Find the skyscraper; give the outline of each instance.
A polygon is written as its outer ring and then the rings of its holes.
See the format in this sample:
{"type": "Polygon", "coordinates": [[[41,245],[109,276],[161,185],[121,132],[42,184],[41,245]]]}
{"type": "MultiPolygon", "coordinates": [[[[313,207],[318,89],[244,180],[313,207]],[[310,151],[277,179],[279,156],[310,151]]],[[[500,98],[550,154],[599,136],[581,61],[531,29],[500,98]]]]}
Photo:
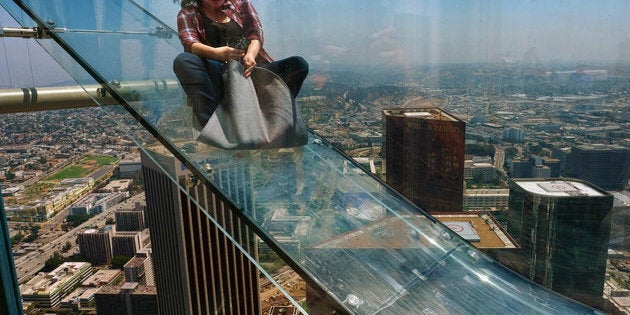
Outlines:
{"type": "Polygon", "coordinates": [[[113,226],[109,225],[101,229],[95,229],[93,228],[87,229],[77,234],[77,242],[79,246],[79,251],[81,255],[91,263],[95,265],[107,264],[111,263],[112,257],[112,246],[113,226]]]}
{"type": "Polygon", "coordinates": [[[141,236],[141,232],[117,232],[111,237],[112,247],[112,257],[119,256],[133,257],[142,247],[141,236]]]}
{"type": "Polygon", "coordinates": [[[115,212],[116,230],[121,232],[122,231],[142,231],[145,227],[145,222],[144,213],[142,209],[132,209],[130,210],[119,210],[115,212]]]}
{"type": "Polygon", "coordinates": [[[509,222],[509,231],[520,244],[525,261],[524,270],[520,270],[524,275],[537,282],[556,291],[590,305],[597,306],[601,301],[605,277],[613,196],[584,181],[569,179],[560,180],[522,179],[514,179],[510,184],[510,217],[514,219],[509,222]]]}
{"type": "Polygon", "coordinates": [[[428,211],[461,211],[463,206],[463,198],[465,139],[465,122],[451,115],[439,108],[417,108],[387,109],[383,111],[385,118],[386,177],[386,182],[404,195],[417,205],[428,211]]]}
{"type": "Polygon", "coordinates": [[[108,285],[101,287],[95,295],[96,306],[99,315],[130,315],[153,314],[157,314],[157,301],[155,287],[147,286],[132,282],[127,282],[119,285],[108,285]]]}
{"type": "Polygon", "coordinates": [[[570,159],[570,170],[575,177],[588,181],[606,190],[621,190],[627,185],[630,172],[630,149],[615,145],[592,144],[590,145],[581,145],[572,147],[570,159]]]}
{"type": "MultiPolygon", "coordinates": [[[[237,246],[208,216],[215,218],[220,225],[228,227],[227,232],[253,257],[257,257],[254,235],[240,220],[228,202],[219,194],[191,181],[191,173],[185,169],[181,163],[168,153],[155,151],[150,154],[142,152],[142,160],[148,211],[147,215],[151,234],[156,287],[158,291],[158,306],[160,314],[255,314],[259,312],[258,270],[240,250],[237,246]],[[187,191],[180,190],[179,186],[174,183],[164,170],[177,178],[182,187],[187,187],[187,191]],[[194,200],[200,202],[203,207],[201,210],[194,200]],[[204,215],[203,208],[210,213],[204,215]]],[[[246,185],[244,177],[238,181],[233,177],[232,187],[236,187],[246,185]]],[[[225,173],[226,170],[215,169],[215,173],[225,173]]]]}
{"type": "Polygon", "coordinates": [[[125,281],[128,282],[138,282],[138,283],[150,286],[155,286],[155,279],[154,274],[153,263],[151,257],[151,253],[150,249],[144,249],[138,252],[132,259],[127,262],[124,266],[125,281]]]}

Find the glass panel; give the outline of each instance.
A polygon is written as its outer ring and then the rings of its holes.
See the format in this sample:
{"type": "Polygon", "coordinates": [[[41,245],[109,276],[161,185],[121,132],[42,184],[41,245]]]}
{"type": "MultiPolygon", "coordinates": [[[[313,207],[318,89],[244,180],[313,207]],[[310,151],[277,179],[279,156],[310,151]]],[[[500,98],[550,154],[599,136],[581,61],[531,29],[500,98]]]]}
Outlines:
{"type": "MultiPolygon", "coordinates": [[[[130,1],[87,1],[76,7],[74,1],[31,1],[21,2],[40,24],[51,28],[51,36],[126,108],[146,129],[208,187],[242,210],[242,219],[319,294],[324,293],[344,311],[358,314],[423,312],[428,313],[593,313],[591,308],[562,297],[506,269],[387,186],[331,144],[343,144],[359,132],[382,126],[380,109],[393,104],[397,107],[426,105],[418,95],[431,96],[430,105],[439,104],[464,116],[488,111],[496,104],[515,103],[525,111],[534,103],[551,101],[541,96],[556,96],[557,89],[544,94],[541,89],[566,68],[551,68],[548,77],[540,64],[560,57],[616,59],[614,53],[603,55],[587,50],[575,52],[576,45],[596,47],[606,41],[592,32],[585,42],[565,39],[552,46],[555,37],[542,37],[540,49],[527,37],[544,33],[559,20],[540,11],[551,12],[573,23],[558,31],[565,35],[585,30],[578,21],[588,17],[595,25],[604,20],[601,30],[626,30],[614,21],[627,19],[619,15],[628,5],[622,2],[600,8],[577,8],[564,2],[514,4],[509,6],[451,1],[416,2],[404,1],[400,3],[353,1],[256,2],[269,37],[265,45],[274,56],[301,54],[308,58],[312,71],[298,101],[311,127],[327,138],[310,133],[308,145],[291,149],[224,151],[195,141],[191,120],[192,114],[171,70],[172,61],[182,49],[173,29],[177,8],[146,1],[140,6],[130,1]],[[520,64],[514,63],[511,50],[526,51],[520,64]],[[330,14],[331,7],[345,15],[330,14]],[[536,26],[531,33],[522,30],[528,27],[536,26]]],[[[578,71],[573,92],[579,94],[595,80],[578,71]]],[[[92,83],[65,61],[63,54],[50,49],[81,84],[92,83]]],[[[479,130],[479,138],[497,138],[496,124],[489,123],[479,130]]],[[[136,134],[136,141],[151,153],[154,138],[136,134]]],[[[620,91],[627,89],[627,80],[615,83],[620,91]]],[[[516,113],[495,113],[510,121],[516,113]]],[[[320,312],[315,303],[306,308],[314,313],[320,312]]],[[[214,220],[211,209],[203,209],[214,220]]],[[[560,59],[558,65],[574,60],[560,59]]]]}
{"type": "Polygon", "coordinates": [[[11,237],[9,232],[3,200],[0,197],[0,249],[2,260],[0,268],[0,277],[1,281],[0,286],[1,299],[0,304],[0,312],[7,314],[17,314],[16,310],[21,309],[21,300],[18,287],[18,279],[16,273],[12,250],[11,249],[11,237]]]}

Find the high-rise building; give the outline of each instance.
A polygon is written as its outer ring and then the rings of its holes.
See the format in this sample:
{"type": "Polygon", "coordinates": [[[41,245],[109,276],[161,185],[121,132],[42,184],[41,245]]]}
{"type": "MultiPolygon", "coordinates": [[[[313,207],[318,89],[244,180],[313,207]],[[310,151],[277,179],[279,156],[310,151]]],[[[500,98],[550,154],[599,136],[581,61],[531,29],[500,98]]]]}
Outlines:
{"type": "Polygon", "coordinates": [[[95,265],[110,264],[112,259],[112,246],[113,226],[109,225],[101,229],[90,228],[84,230],[77,234],[77,242],[79,246],[79,254],[91,263],[95,265]]]}
{"type": "Polygon", "coordinates": [[[135,254],[135,256],[124,265],[124,273],[126,282],[138,282],[138,283],[150,286],[155,286],[155,280],[152,260],[151,257],[151,251],[148,249],[144,249],[135,254]]]}
{"type": "Polygon", "coordinates": [[[18,281],[15,269],[15,263],[14,263],[10,236],[7,224],[6,216],[3,199],[0,196],[0,314],[6,314],[10,315],[19,314],[19,310],[22,308],[20,294],[18,287],[18,281]]]}
{"type": "Polygon", "coordinates": [[[532,166],[529,159],[520,159],[514,158],[509,163],[509,172],[511,177],[516,178],[530,178],[532,173],[532,166]]]}
{"type": "Polygon", "coordinates": [[[546,158],[543,158],[543,165],[547,166],[550,170],[550,176],[548,177],[560,177],[560,159],[548,157],[544,157],[546,158]]]}
{"type": "Polygon", "coordinates": [[[570,159],[570,171],[574,177],[590,182],[606,190],[621,190],[628,184],[628,180],[630,173],[630,149],[616,145],[592,144],[588,145],[581,145],[572,147],[570,159]]]}
{"type": "Polygon", "coordinates": [[[144,211],[141,209],[133,209],[129,210],[118,210],[115,212],[116,230],[119,231],[141,231],[145,228],[145,224],[144,211]]]}
{"type": "Polygon", "coordinates": [[[613,196],[602,190],[584,181],[573,179],[514,179],[510,184],[510,214],[511,219],[508,223],[508,231],[520,244],[524,261],[520,272],[531,279],[556,291],[590,305],[599,305],[603,292],[605,277],[613,196]]]}
{"type": "Polygon", "coordinates": [[[133,257],[142,247],[141,236],[141,232],[116,232],[112,237],[112,257],[119,256],[133,257]]]}
{"type": "MultiPolygon", "coordinates": [[[[159,314],[209,314],[221,312],[228,314],[259,314],[259,301],[258,270],[240,250],[234,240],[253,257],[257,257],[254,234],[238,217],[234,212],[239,210],[230,205],[221,195],[191,180],[191,173],[183,167],[182,163],[166,152],[153,152],[149,154],[142,152],[142,159],[149,224],[151,233],[153,258],[155,269],[155,280],[158,293],[159,314]],[[209,216],[214,218],[231,233],[232,241],[209,216]],[[187,187],[188,191],[183,191],[164,171],[175,177],[182,187],[187,187]],[[193,200],[198,201],[209,214],[205,214],[193,200]]],[[[214,173],[218,181],[229,179],[231,186],[235,189],[247,187],[247,170],[224,168],[215,165],[214,173]]],[[[253,196],[248,193],[242,196],[253,196]]]]}
{"type": "Polygon", "coordinates": [[[524,132],[522,129],[516,128],[508,128],[503,130],[502,139],[507,140],[518,142],[523,142],[524,140],[524,132]]]}
{"type": "Polygon", "coordinates": [[[465,122],[451,115],[439,108],[421,108],[387,109],[383,111],[385,120],[386,180],[389,185],[400,192],[421,208],[428,211],[461,211],[463,202],[464,165],[465,143],[465,122]]]}
{"type": "Polygon", "coordinates": [[[117,285],[101,287],[95,295],[96,306],[99,315],[131,315],[158,314],[157,303],[157,295],[156,288],[131,282],[127,282],[117,285]]]}

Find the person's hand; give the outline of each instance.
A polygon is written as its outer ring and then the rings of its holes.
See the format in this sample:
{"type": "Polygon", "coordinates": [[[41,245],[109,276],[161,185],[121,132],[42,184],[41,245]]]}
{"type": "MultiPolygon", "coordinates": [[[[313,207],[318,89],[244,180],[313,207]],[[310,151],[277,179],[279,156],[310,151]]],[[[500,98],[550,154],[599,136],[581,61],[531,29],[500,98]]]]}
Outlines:
{"type": "Polygon", "coordinates": [[[255,57],[250,54],[246,54],[243,58],[244,74],[243,72],[244,77],[249,77],[251,74],[253,70],[256,65],[255,57]]]}
{"type": "Polygon", "coordinates": [[[216,52],[217,58],[215,59],[222,61],[227,62],[230,60],[239,59],[244,57],[245,55],[245,51],[243,50],[227,46],[222,46],[224,47],[220,47],[216,48],[216,52]]]}

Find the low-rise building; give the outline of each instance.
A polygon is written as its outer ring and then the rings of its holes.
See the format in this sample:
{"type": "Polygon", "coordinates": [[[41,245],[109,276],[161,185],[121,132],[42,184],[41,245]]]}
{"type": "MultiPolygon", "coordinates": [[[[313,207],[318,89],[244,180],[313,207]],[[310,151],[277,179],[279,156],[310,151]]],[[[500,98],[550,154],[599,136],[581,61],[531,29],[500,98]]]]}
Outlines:
{"type": "Polygon", "coordinates": [[[93,273],[91,264],[84,262],[67,262],[48,273],[40,273],[26,283],[20,286],[20,290],[23,300],[27,302],[31,302],[41,308],[45,308],[56,307],[60,305],[62,299],[68,295],[93,273]]]}

